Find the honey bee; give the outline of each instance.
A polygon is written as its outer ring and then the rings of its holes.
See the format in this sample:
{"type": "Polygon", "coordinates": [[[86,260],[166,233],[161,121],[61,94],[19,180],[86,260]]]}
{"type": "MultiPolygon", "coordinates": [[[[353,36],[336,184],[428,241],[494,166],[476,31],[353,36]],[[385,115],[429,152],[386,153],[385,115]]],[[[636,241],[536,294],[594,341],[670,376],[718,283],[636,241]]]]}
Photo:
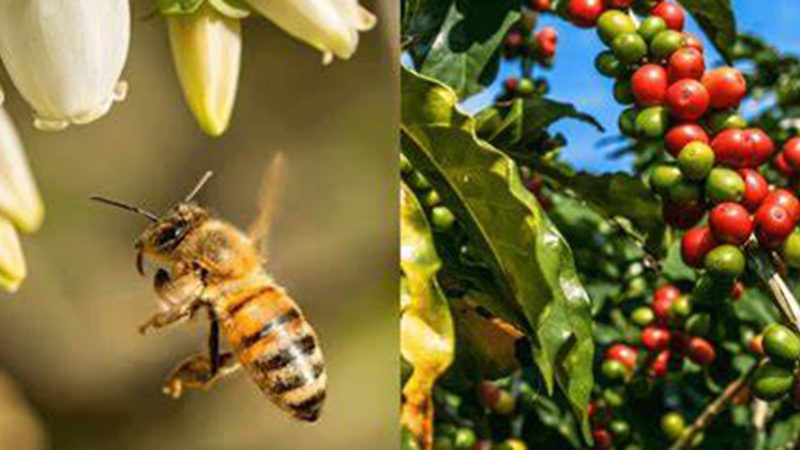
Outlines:
{"type": "Polygon", "coordinates": [[[154,286],[161,309],[138,328],[142,334],[151,329],[159,329],[191,319],[201,310],[205,310],[209,319],[208,352],[190,356],[172,370],[164,386],[164,392],[176,399],[186,390],[209,390],[218,379],[242,368],[270,400],[297,419],[310,422],[318,421],[325,398],[327,377],[323,357],[315,331],[287,292],[272,279],[265,269],[262,248],[266,240],[285,171],[284,158],[279,154],[272,162],[262,188],[259,214],[246,233],[214,215],[193,201],[212,175],[209,171],[182,201],[161,217],[135,206],[98,196],[91,199],[143,215],[151,222],[135,242],[137,271],[145,276],[144,263],[149,262],[160,268],[154,274],[154,286]],[[226,337],[231,351],[220,351],[220,333],[226,337]]]}

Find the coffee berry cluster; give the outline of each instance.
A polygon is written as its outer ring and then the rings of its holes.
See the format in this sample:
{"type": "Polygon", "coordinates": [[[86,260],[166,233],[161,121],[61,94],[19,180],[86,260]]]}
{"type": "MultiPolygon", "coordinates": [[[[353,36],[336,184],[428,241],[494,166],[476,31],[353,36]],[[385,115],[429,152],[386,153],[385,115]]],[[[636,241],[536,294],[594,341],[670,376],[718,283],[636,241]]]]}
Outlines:
{"type": "MultiPolygon", "coordinates": [[[[651,2],[649,14],[638,24],[625,9],[632,4],[628,1],[571,0],[569,6],[570,17],[579,26],[596,26],[600,38],[611,48],[597,56],[596,67],[603,74],[615,78],[614,96],[620,103],[633,105],[621,114],[619,124],[622,133],[636,139],[661,142],[672,161],[656,165],[650,174],[650,186],[663,199],[663,216],[666,223],[674,228],[688,230],[683,236],[681,249],[684,262],[689,266],[733,279],[739,277],[745,269],[744,245],[754,236],[763,247],[780,251],[789,266],[800,266],[800,235],[796,231],[800,213],[800,202],[792,192],[769,185],[759,170],[774,157],[776,145],[762,129],[747,127],[747,121],[736,111],[747,90],[745,77],[734,67],[722,67],[707,71],[702,43],[696,37],[684,32],[685,13],[680,6],[667,1],[651,2]],[[707,213],[707,224],[698,226],[707,213]]],[[[800,139],[794,138],[786,142],[776,164],[786,172],[800,170],[800,139]]]]}
{"type": "Polygon", "coordinates": [[[503,92],[499,95],[499,100],[508,100],[519,97],[526,97],[545,93],[547,89],[547,83],[542,79],[533,79],[533,69],[536,65],[547,67],[551,67],[556,53],[558,38],[558,32],[552,27],[546,26],[536,31],[536,24],[539,14],[552,11],[551,0],[532,0],[522,4],[520,19],[510,28],[505,37],[503,49],[503,54],[506,62],[520,62],[521,76],[510,76],[505,79],[503,85],[503,92]]]}
{"type": "MultiPolygon", "coordinates": [[[[625,342],[614,342],[605,348],[600,369],[600,381],[605,387],[600,398],[594,400],[589,410],[595,410],[599,407],[604,407],[604,414],[592,419],[595,449],[606,450],[625,444],[629,438],[626,433],[622,436],[612,428],[613,422],[606,417],[616,408],[624,405],[620,401],[626,397],[614,390],[616,386],[651,386],[671,372],[681,372],[687,360],[702,368],[712,365],[717,360],[717,349],[710,339],[712,334],[713,318],[709,312],[702,309],[695,310],[691,295],[684,293],[675,285],[666,282],[655,290],[649,304],[631,310],[630,321],[639,331],[638,335],[625,342]]],[[[681,437],[674,424],[666,427],[666,437],[672,440],[681,437]]],[[[735,299],[742,295],[743,285],[736,283],[730,294],[735,299]]],[[[666,422],[675,422],[670,419],[666,422]]]]}

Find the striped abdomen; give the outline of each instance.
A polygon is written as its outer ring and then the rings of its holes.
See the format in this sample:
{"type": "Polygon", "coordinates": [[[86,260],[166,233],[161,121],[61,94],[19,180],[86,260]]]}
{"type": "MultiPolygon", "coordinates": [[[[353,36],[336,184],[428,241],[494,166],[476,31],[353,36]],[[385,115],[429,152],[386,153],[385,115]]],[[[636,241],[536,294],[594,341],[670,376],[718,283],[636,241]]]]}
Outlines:
{"type": "Polygon", "coordinates": [[[220,311],[220,323],[242,365],[264,393],[278,405],[300,420],[315,421],[319,418],[326,393],[326,376],[323,358],[314,331],[292,299],[280,288],[270,285],[249,288],[224,301],[224,312],[220,311]]]}

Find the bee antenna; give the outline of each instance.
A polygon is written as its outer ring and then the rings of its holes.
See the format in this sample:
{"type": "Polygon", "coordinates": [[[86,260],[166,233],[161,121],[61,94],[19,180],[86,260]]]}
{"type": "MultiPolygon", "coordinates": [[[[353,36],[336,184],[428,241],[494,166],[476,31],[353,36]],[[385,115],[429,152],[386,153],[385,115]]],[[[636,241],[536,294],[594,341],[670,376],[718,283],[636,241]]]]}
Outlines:
{"type": "Polygon", "coordinates": [[[156,215],[148,211],[141,208],[119,201],[100,196],[91,196],[90,200],[96,201],[142,215],[146,217],[152,222],[156,222],[160,219],[156,215]]]}
{"type": "Polygon", "coordinates": [[[213,171],[207,171],[190,192],[186,197],[184,201],[186,203],[191,202],[203,188],[213,175],[213,171]]]}

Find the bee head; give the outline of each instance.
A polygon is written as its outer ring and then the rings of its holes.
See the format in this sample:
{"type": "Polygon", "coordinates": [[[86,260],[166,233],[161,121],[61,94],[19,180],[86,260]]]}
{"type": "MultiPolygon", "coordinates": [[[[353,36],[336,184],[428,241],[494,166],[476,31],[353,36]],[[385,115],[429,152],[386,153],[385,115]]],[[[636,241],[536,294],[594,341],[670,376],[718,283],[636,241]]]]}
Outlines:
{"type": "Polygon", "coordinates": [[[164,216],[160,217],[144,209],[104,197],[94,196],[91,199],[139,214],[149,219],[150,223],[135,242],[135,247],[137,251],[136,266],[140,274],[144,274],[144,258],[148,257],[158,261],[165,261],[192,229],[207,219],[210,215],[207,211],[193,202],[193,200],[213,174],[208,171],[182,202],[168,211],[164,216]]]}
{"type": "Polygon", "coordinates": [[[144,230],[135,243],[137,254],[136,265],[139,272],[144,275],[143,260],[146,256],[156,261],[165,261],[191,231],[210,216],[206,210],[193,203],[182,203],[171,209],[164,217],[153,222],[144,230]]]}

